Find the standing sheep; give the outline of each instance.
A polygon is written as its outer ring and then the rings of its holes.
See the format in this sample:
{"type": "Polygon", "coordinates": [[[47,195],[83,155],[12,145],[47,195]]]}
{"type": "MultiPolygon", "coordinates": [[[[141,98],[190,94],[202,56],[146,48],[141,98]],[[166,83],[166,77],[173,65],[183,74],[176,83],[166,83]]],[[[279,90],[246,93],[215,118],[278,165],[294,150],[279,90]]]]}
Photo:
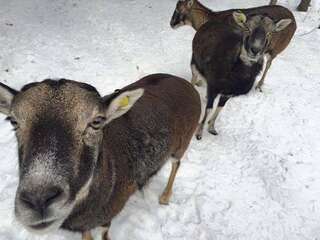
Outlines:
{"type": "Polygon", "coordinates": [[[172,171],[167,185],[160,199],[160,204],[168,204],[172,191],[173,183],[182,158],[197,126],[201,109],[199,95],[190,83],[180,78],[163,74],[157,74],[148,76],[102,99],[94,87],[83,83],[69,80],[47,80],[26,85],[19,92],[0,83],[0,112],[7,115],[16,132],[19,154],[19,182],[15,202],[15,214],[17,219],[28,229],[36,233],[51,231],[61,228],[82,233],[84,240],[92,239],[90,230],[99,226],[104,226],[103,239],[108,240],[108,228],[112,220],[121,210],[130,196],[138,189],[142,188],[154,174],[156,174],[168,159],[172,159],[172,171]]]}

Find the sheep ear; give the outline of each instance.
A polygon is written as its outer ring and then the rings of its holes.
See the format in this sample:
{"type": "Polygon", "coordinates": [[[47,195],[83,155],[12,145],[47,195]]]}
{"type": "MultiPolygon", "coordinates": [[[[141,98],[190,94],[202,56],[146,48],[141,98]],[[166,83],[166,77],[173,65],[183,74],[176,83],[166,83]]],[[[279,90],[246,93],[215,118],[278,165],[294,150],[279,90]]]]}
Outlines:
{"type": "Polygon", "coordinates": [[[247,19],[246,15],[244,13],[235,11],[234,13],[233,11],[233,16],[234,20],[237,24],[243,28],[245,27],[245,22],[246,24],[247,19]]]}
{"type": "Polygon", "coordinates": [[[283,19],[279,21],[276,24],[274,30],[273,28],[273,32],[278,32],[283,30],[291,24],[292,20],[290,19],[283,19]]]}
{"type": "Polygon", "coordinates": [[[145,90],[141,88],[133,90],[124,92],[112,99],[111,102],[107,108],[106,112],[106,116],[107,122],[108,123],[117,118],[118,118],[128,112],[139,99],[143,96],[144,91],[145,90]]]}
{"type": "Polygon", "coordinates": [[[14,96],[19,92],[15,90],[2,83],[0,83],[0,112],[6,115],[9,115],[11,108],[12,101],[14,97],[14,96]]]}

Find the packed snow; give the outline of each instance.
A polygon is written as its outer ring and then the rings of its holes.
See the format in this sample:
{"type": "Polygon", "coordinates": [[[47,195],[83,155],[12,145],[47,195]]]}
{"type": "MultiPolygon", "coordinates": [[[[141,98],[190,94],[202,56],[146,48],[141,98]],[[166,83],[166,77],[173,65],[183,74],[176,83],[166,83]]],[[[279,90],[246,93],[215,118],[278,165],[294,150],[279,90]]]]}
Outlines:
{"type": "MultiPolygon", "coordinates": [[[[132,196],[121,213],[113,220],[110,235],[112,240],[305,240],[320,240],[320,66],[320,30],[315,28],[320,24],[320,0],[313,0],[309,13],[294,12],[298,23],[298,30],[289,47],[274,62],[267,77],[263,92],[253,91],[247,95],[230,100],[217,121],[218,136],[212,136],[206,130],[202,141],[192,140],[177,176],[170,206],[160,206],[157,201],[166,183],[170,168],[169,163],[150,182],[143,190],[132,196]]],[[[95,86],[103,94],[107,94],[149,74],[160,72],[171,73],[191,80],[190,66],[191,46],[194,30],[188,26],[173,31],[168,25],[177,0],[144,1],[140,0],[67,0],[0,0],[0,81],[18,89],[28,82],[61,77],[86,82],[95,86]]],[[[14,198],[18,180],[17,146],[14,134],[9,123],[4,120],[5,116],[0,117],[0,240],[17,240],[34,239],[57,240],[80,239],[80,234],[61,231],[39,237],[27,232],[16,221],[13,214],[14,198]]],[[[205,0],[204,4],[215,10],[264,5],[268,0],[241,1],[237,0],[205,0]]],[[[278,3],[294,10],[299,0],[285,0],[278,3]]],[[[198,88],[205,104],[204,88],[198,88]]],[[[95,231],[95,236],[99,238],[99,231],[95,231]]]]}

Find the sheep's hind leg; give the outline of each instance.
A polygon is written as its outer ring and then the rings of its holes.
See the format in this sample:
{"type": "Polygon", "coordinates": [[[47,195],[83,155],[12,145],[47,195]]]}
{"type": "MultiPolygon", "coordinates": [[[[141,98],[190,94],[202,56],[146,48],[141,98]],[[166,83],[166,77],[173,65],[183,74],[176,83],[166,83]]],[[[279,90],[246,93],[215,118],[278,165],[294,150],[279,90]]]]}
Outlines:
{"type": "Polygon", "coordinates": [[[206,80],[204,78],[197,68],[193,58],[192,56],[191,64],[192,78],[191,83],[194,87],[195,85],[198,86],[202,86],[204,81],[206,80]]]}
{"type": "Polygon", "coordinates": [[[223,107],[220,107],[218,106],[215,111],[211,119],[209,120],[208,125],[209,125],[208,128],[209,133],[213,134],[214,135],[218,135],[218,133],[215,128],[215,122],[217,118],[223,107]]]}
{"type": "Polygon", "coordinates": [[[159,203],[162,205],[168,205],[169,203],[170,198],[172,194],[172,190],[175,178],[178,170],[180,166],[180,159],[172,158],[172,166],[170,176],[167,184],[166,187],[161,196],[159,199],[159,203]]]}
{"type": "Polygon", "coordinates": [[[92,236],[90,231],[84,231],[86,232],[82,232],[82,240],[94,240],[92,236]]]}
{"type": "Polygon", "coordinates": [[[213,115],[209,121],[208,124],[209,125],[208,129],[209,133],[213,134],[214,135],[218,135],[218,133],[215,128],[215,123],[218,116],[221,111],[225,105],[226,103],[230,98],[225,96],[221,96],[219,100],[218,105],[213,115]]]}
{"type": "Polygon", "coordinates": [[[212,110],[212,108],[206,108],[206,110],[204,111],[206,111],[204,116],[201,122],[202,123],[199,123],[196,133],[196,136],[197,140],[201,140],[202,138],[204,125],[205,125],[207,117],[210,113],[212,110]]]}
{"type": "Polygon", "coordinates": [[[204,77],[202,75],[197,69],[195,65],[191,65],[192,73],[192,77],[191,84],[194,85],[199,86],[199,87],[203,85],[204,79],[204,77]]]}
{"type": "Polygon", "coordinates": [[[214,94],[210,88],[209,84],[207,87],[207,103],[205,113],[203,118],[201,122],[202,123],[199,123],[196,133],[196,136],[197,140],[201,140],[202,139],[203,129],[207,118],[210,114],[212,110],[214,101],[217,96],[217,94],[214,94]]]}

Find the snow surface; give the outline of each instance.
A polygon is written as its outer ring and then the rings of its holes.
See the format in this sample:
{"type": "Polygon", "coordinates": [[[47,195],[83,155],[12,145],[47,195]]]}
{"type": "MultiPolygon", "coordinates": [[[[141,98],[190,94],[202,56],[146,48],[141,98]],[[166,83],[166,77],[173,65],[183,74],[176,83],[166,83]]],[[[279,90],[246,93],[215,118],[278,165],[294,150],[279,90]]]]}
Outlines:
{"type": "MultiPolygon", "coordinates": [[[[112,240],[295,240],[320,240],[320,234],[320,100],[320,30],[314,30],[320,21],[320,0],[314,0],[309,13],[295,13],[298,23],[297,33],[288,49],[276,59],[267,77],[263,93],[254,91],[248,95],[230,100],[218,119],[217,126],[220,135],[215,137],[205,132],[203,141],[193,140],[176,179],[173,197],[170,206],[159,206],[158,198],[166,183],[170,168],[168,163],[144,190],[131,197],[124,210],[114,219],[110,232],[112,240]]],[[[195,32],[188,26],[175,31],[169,28],[169,21],[176,4],[175,0],[144,1],[140,0],[68,0],[0,0],[0,81],[18,89],[26,83],[43,79],[61,77],[87,82],[97,87],[104,95],[150,73],[165,72],[191,79],[189,63],[191,54],[191,42],[195,32]]],[[[44,239],[53,240],[80,239],[80,235],[63,231],[40,237],[27,233],[13,218],[13,203],[18,180],[17,175],[17,155],[15,135],[1,114],[0,125],[0,240],[44,239]]],[[[206,0],[204,4],[215,10],[263,5],[270,1],[206,0]]],[[[278,1],[293,10],[299,1],[278,1]]],[[[203,87],[202,98],[205,103],[203,87]]]]}

